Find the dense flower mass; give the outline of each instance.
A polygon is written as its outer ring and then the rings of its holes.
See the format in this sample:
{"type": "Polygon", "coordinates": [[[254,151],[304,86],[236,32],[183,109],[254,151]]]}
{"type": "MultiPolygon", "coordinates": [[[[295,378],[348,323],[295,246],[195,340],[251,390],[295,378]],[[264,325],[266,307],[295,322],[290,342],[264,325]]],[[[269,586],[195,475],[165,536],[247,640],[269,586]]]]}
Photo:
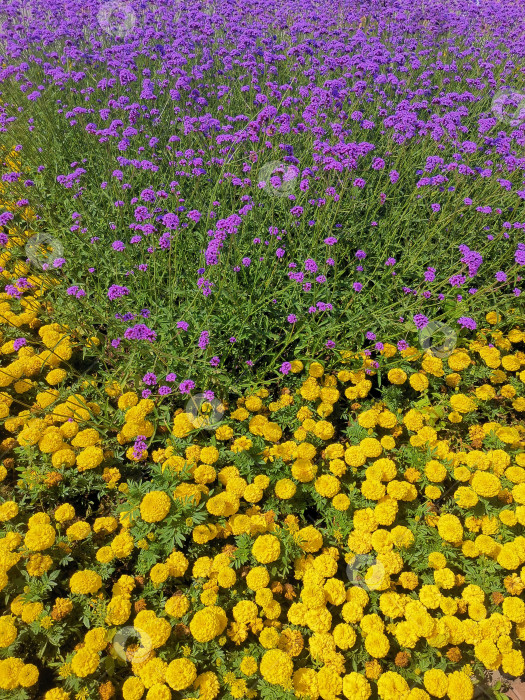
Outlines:
{"type": "Polygon", "coordinates": [[[525,64],[525,18],[518,0],[400,2],[284,0],[115,2],[10,0],[0,8],[0,593],[0,695],[19,700],[167,700],[256,698],[327,700],[472,700],[494,670],[514,679],[525,675],[525,327],[521,302],[525,256],[523,233],[525,114],[517,77],[525,64]]]}

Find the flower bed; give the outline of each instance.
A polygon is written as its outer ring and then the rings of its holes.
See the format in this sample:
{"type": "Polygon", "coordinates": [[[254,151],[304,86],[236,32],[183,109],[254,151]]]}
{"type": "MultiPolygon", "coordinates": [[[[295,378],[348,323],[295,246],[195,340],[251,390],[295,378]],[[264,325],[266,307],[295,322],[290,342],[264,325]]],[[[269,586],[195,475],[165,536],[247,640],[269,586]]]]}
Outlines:
{"type": "Polygon", "coordinates": [[[402,5],[336,4],[265,0],[246,7],[108,2],[100,7],[74,0],[67,7],[14,0],[0,12],[2,175],[0,186],[0,573],[0,698],[17,700],[166,700],[259,698],[263,700],[473,700],[475,693],[502,700],[485,679],[494,670],[514,679],[524,675],[525,613],[525,321],[520,287],[525,259],[522,215],[525,126],[517,91],[505,86],[522,67],[524,24],[519,3],[402,5]]]}

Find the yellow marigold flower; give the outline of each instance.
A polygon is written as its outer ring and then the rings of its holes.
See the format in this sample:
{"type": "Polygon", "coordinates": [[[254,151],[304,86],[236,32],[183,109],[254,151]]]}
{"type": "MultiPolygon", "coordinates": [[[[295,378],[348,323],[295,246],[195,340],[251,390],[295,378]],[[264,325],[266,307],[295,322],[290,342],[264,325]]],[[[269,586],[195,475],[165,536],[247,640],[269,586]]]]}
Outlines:
{"type": "Polygon", "coordinates": [[[408,590],[413,590],[417,587],[419,582],[418,578],[416,574],[412,572],[402,572],[399,577],[399,582],[403,587],[408,590]]]}
{"type": "Polygon", "coordinates": [[[392,450],[394,449],[396,445],[395,440],[392,436],[388,435],[381,437],[380,443],[382,447],[386,450],[392,450]]]}
{"type": "Polygon", "coordinates": [[[397,419],[394,413],[387,410],[380,412],[378,418],[378,422],[381,428],[392,429],[397,423],[397,419]]]}
{"type": "Polygon", "coordinates": [[[130,555],[132,551],[134,546],[134,542],[133,538],[127,531],[123,531],[123,532],[115,537],[111,543],[111,548],[116,558],[122,559],[130,555]]]}
{"type": "Polygon", "coordinates": [[[219,452],[216,447],[211,446],[202,448],[200,452],[200,459],[203,463],[208,464],[214,464],[219,458],[219,452]]]}
{"type": "Polygon", "coordinates": [[[385,343],[382,350],[380,351],[382,355],[388,358],[390,358],[394,356],[397,352],[397,350],[396,346],[389,343],[385,343]]]}
{"type": "Polygon", "coordinates": [[[118,523],[116,519],[112,515],[107,517],[102,517],[96,518],[93,527],[93,531],[98,534],[99,533],[111,533],[117,529],[118,523]]]}
{"type": "Polygon", "coordinates": [[[502,358],[501,363],[504,369],[510,372],[516,372],[520,369],[521,363],[519,359],[516,355],[507,355],[502,358]]]}
{"type": "Polygon", "coordinates": [[[514,409],[515,410],[519,412],[525,412],[525,397],[520,397],[511,403],[514,409]]]}
{"type": "Polygon", "coordinates": [[[501,489],[501,481],[493,474],[477,471],[472,478],[471,483],[472,488],[478,495],[488,498],[497,496],[501,489]]]}
{"type": "Polygon", "coordinates": [[[525,622],[525,604],[519,597],[506,597],[503,602],[502,609],[504,615],[510,620],[515,623],[521,624],[521,623],[525,622]]]}
{"type": "Polygon", "coordinates": [[[38,682],[39,676],[39,670],[35,665],[31,664],[24,664],[22,668],[19,673],[18,680],[19,685],[24,688],[29,688],[33,686],[38,682]]]}
{"type": "Polygon", "coordinates": [[[519,650],[512,650],[507,653],[502,654],[502,672],[517,677],[522,677],[525,667],[524,658],[519,650]]]}
{"type": "Polygon", "coordinates": [[[322,547],[323,543],[322,534],[317,529],[312,526],[308,526],[301,529],[295,534],[300,547],[303,551],[311,553],[316,552],[322,547]]]}
{"type": "Polygon", "coordinates": [[[486,639],[474,645],[474,653],[477,659],[478,659],[484,664],[486,668],[495,670],[500,664],[501,659],[501,655],[496,645],[488,639],[486,639]]]}
{"type": "Polygon", "coordinates": [[[383,658],[387,655],[390,648],[390,644],[387,636],[380,632],[373,631],[365,636],[365,647],[367,652],[374,658],[383,658]]]}
{"type": "Polygon", "coordinates": [[[317,681],[320,694],[325,697],[335,697],[342,692],[342,678],[340,677],[340,673],[344,668],[344,659],[342,665],[339,669],[335,668],[331,665],[325,664],[319,671],[317,677],[317,681]]]}
{"type": "Polygon", "coordinates": [[[496,391],[491,385],[487,384],[480,385],[482,386],[476,388],[475,393],[477,398],[483,401],[488,401],[494,399],[496,395],[496,391]]]}
{"type": "Polygon", "coordinates": [[[44,697],[44,700],[70,700],[70,694],[67,692],[59,688],[54,688],[47,691],[44,697]]]}
{"type": "Polygon", "coordinates": [[[445,378],[445,383],[451,388],[455,388],[460,385],[461,379],[461,375],[457,373],[450,373],[452,374],[448,374],[445,378]]]}
{"type": "Polygon", "coordinates": [[[103,627],[96,627],[89,630],[86,634],[84,639],[85,646],[94,651],[103,651],[107,645],[106,633],[106,629],[103,627]]]}
{"type": "Polygon", "coordinates": [[[270,578],[268,571],[265,567],[259,566],[251,569],[248,573],[245,580],[248,587],[252,590],[256,591],[260,589],[264,588],[269,584],[270,578]]]}
{"type": "Polygon", "coordinates": [[[94,429],[89,428],[76,433],[75,437],[72,439],[71,444],[73,447],[80,448],[84,448],[96,445],[101,439],[99,433],[94,429]]]}
{"type": "Polygon", "coordinates": [[[492,311],[487,313],[485,317],[486,321],[492,325],[494,325],[500,322],[501,322],[501,315],[494,311],[492,311]]]}
{"type": "Polygon", "coordinates": [[[479,350],[479,354],[482,359],[489,368],[495,369],[499,367],[501,363],[501,356],[499,351],[496,347],[491,348],[484,346],[479,350]]]}
{"type": "Polygon", "coordinates": [[[347,449],[344,454],[345,461],[349,466],[354,467],[358,467],[364,465],[366,461],[366,456],[361,446],[352,446],[347,449]]]}
{"type": "Polygon", "coordinates": [[[378,421],[379,413],[378,411],[372,409],[359,413],[358,419],[357,419],[360,426],[368,429],[373,428],[377,425],[378,421]]]}
{"type": "Polygon", "coordinates": [[[500,388],[500,396],[505,397],[503,398],[511,399],[515,397],[517,392],[516,391],[512,385],[508,384],[506,384],[500,388]]]}
{"type": "Polygon", "coordinates": [[[473,411],[477,408],[475,402],[464,394],[459,393],[451,396],[450,399],[450,403],[454,411],[461,414],[465,414],[473,411]]]}
{"type": "Polygon", "coordinates": [[[257,412],[262,408],[263,404],[262,400],[257,396],[251,396],[246,398],[245,405],[244,403],[246,409],[251,412],[257,412]]]}
{"type": "Polygon", "coordinates": [[[320,378],[323,374],[324,373],[324,369],[322,365],[321,364],[317,362],[313,362],[309,367],[308,372],[310,377],[320,378]]]}
{"type": "Polygon", "coordinates": [[[78,677],[83,678],[95,672],[99,663],[99,654],[86,646],[75,653],[71,662],[72,671],[78,677]]]}
{"type": "Polygon", "coordinates": [[[377,683],[377,688],[379,696],[382,700],[392,700],[400,698],[405,698],[409,692],[409,687],[405,679],[395,672],[387,671],[379,676],[377,683]]]}
{"type": "Polygon", "coordinates": [[[126,392],[119,397],[117,404],[119,409],[125,411],[137,405],[139,401],[138,395],[134,392],[126,392]]]}
{"type": "Polygon", "coordinates": [[[122,692],[124,700],[139,700],[142,698],[145,688],[144,684],[141,679],[135,676],[131,676],[124,681],[122,688],[122,692]]]}
{"type": "Polygon", "coordinates": [[[161,491],[151,491],[145,495],[140,504],[140,512],[142,519],[146,522],[160,522],[168,515],[171,505],[171,500],[165,492],[161,491]]]}
{"type": "Polygon", "coordinates": [[[166,581],[169,575],[169,568],[166,564],[159,563],[154,565],[150,571],[150,577],[153,584],[157,586],[166,581]]]}
{"type": "Polygon", "coordinates": [[[346,511],[350,506],[351,502],[349,497],[345,494],[337,494],[332,500],[332,504],[335,509],[339,511],[346,511]]]}
{"type": "Polygon", "coordinates": [[[54,452],[51,459],[53,467],[55,467],[55,469],[59,469],[63,467],[71,467],[75,465],[76,460],[76,456],[74,451],[70,449],[64,448],[65,449],[60,449],[54,452]]]}
{"type": "Polygon", "coordinates": [[[69,439],[70,438],[75,437],[79,430],[78,423],[72,419],[67,421],[61,425],[59,429],[63,436],[64,437],[69,439]]]}
{"type": "Polygon", "coordinates": [[[85,539],[90,535],[91,531],[91,527],[88,522],[82,521],[77,521],[66,530],[66,534],[68,538],[72,541],[79,541],[85,539]]]}
{"type": "Polygon", "coordinates": [[[166,561],[166,563],[169,568],[169,573],[171,577],[178,578],[183,577],[189,565],[189,561],[183,553],[178,551],[173,551],[169,556],[166,561]]]}
{"type": "Polygon", "coordinates": [[[121,595],[114,595],[107,607],[105,623],[112,625],[122,625],[128,620],[131,613],[131,604],[128,599],[121,595]]]}
{"type": "Polygon", "coordinates": [[[332,498],[339,492],[341,486],[339,480],[335,476],[328,474],[324,474],[316,479],[314,486],[316,491],[323,497],[332,498]]]}
{"type": "Polygon", "coordinates": [[[256,659],[252,656],[245,656],[242,660],[240,665],[240,669],[243,674],[247,676],[252,676],[257,672],[258,666],[256,659]]]}
{"type": "Polygon", "coordinates": [[[270,478],[265,474],[259,474],[255,476],[253,480],[253,484],[258,488],[262,490],[266,489],[269,486],[270,482],[270,478]]]}
{"type": "Polygon", "coordinates": [[[356,672],[352,672],[343,677],[343,684],[342,691],[345,697],[349,700],[368,700],[372,691],[369,683],[366,677],[356,672]]]}
{"type": "Polygon", "coordinates": [[[236,573],[232,568],[228,567],[224,567],[218,572],[217,579],[217,584],[222,588],[230,588],[235,585],[236,579],[236,573]]]}
{"type": "Polygon", "coordinates": [[[463,535],[463,530],[460,519],[451,514],[444,514],[439,517],[438,526],[438,531],[440,535],[445,541],[453,543],[462,541],[463,535]]]}
{"type": "Polygon", "coordinates": [[[17,630],[14,623],[14,619],[11,615],[0,616],[0,648],[6,648],[10,646],[15,640],[17,636],[17,630]]]}
{"type": "Polygon", "coordinates": [[[328,440],[332,438],[335,433],[335,429],[332,423],[323,420],[316,423],[313,431],[316,436],[317,437],[323,440],[328,440]]]}
{"type": "Polygon", "coordinates": [[[433,376],[440,377],[444,375],[443,364],[441,358],[435,357],[430,354],[426,354],[422,362],[421,367],[424,371],[433,375],[433,376]]]}
{"type": "Polygon", "coordinates": [[[215,606],[210,606],[196,612],[191,621],[189,626],[191,634],[197,642],[207,642],[222,634],[227,624],[227,616],[222,608],[215,606]]]}
{"type": "Polygon", "coordinates": [[[459,372],[469,367],[472,362],[469,356],[465,351],[461,350],[455,350],[447,359],[447,363],[453,372],[459,372]]]}
{"type": "Polygon", "coordinates": [[[333,629],[333,636],[336,646],[344,651],[345,651],[354,647],[357,638],[354,630],[351,625],[344,623],[340,623],[333,629]]]}
{"type": "Polygon", "coordinates": [[[99,549],[96,554],[96,558],[98,562],[103,563],[108,563],[112,561],[115,557],[115,556],[110,546],[104,546],[99,549]]]}
{"type": "MultiPolygon", "coordinates": [[[[434,579],[435,583],[438,588],[442,588],[448,590],[454,588],[456,584],[456,577],[452,570],[445,567],[434,571],[434,579]]],[[[442,602],[440,599],[440,604],[442,602]]]]}
{"type": "Polygon", "coordinates": [[[410,409],[403,418],[403,422],[406,426],[408,430],[415,432],[419,430],[423,427],[424,423],[422,414],[418,412],[414,409],[410,409]]]}
{"type": "Polygon", "coordinates": [[[74,573],[70,580],[70,589],[73,594],[84,594],[84,595],[96,593],[102,587],[102,580],[99,574],[90,570],[83,570],[74,573]]]}
{"type": "Polygon", "coordinates": [[[433,482],[440,483],[446,479],[447,473],[447,469],[441,463],[436,460],[432,460],[426,463],[425,470],[425,474],[429,480],[433,482]]]}
{"type": "Polygon", "coordinates": [[[375,479],[367,479],[362,482],[361,487],[361,492],[366,499],[371,500],[379,501],[385,495],[386,491],[386,487],[379,480],[375,479]]]}
{"type": "Polygon", "coordinates": [[[417,372],[410,375],[409,382],[412,388],[416,391],[420,392],[424,391],[428,388],[429,384],[428,379],[424,373],[417,372]]]}
{"type": "Polygon", "coordinates": [[[281,546],[278,538],[270,534],[262,535],[257,537],[252,547],[252,554],[257,561],[263,564],[270,563],[277,560],[280,556],[281,546]]]}
{"type": "Polygon", "coordinates": [[[253,446],[253,442],[245,436],[238,437],[240,438],[235,439],[230,449],[234,452],[238,453],[249,450],[253,446]]]}
{"type": "Polygon", "coordinates": [[[186,658],[179,658],[172,661],[168,666],[166,674],[166,681],[173,690],[180,691],[189,687],[195,680],[197,676],[196,666],[193,662],[186,658]]]}
{"type": "Polygon", "coordinates": [[[276,685],[285,686],[292,675],[293,671],[293,663],[289,655],[278,649],[272,649],[264,653],[260,663],[260,672],[263,678],[269,683],[276,685]]]}
{"type": "Polygon", "coordinates": [[[221,425],[216,429],[215,434],[215,439],[222,441],[228,441],[233,437],[234,433],[233,429],[227,425],[221,425]]]}
{"type": "Polygon", "coordinates": [[[80,452],[77,456],[76,460],[78,471],[81,472],[98,467],[102,462],[104,458],[103,450],[99,447],[94,446],[90,446],[80,452]]]}
{"type": "Polygon", "coordinates": [[[478,497],[475,491],[468,487],[459,487],[454,494],[454,499],[459,507],[467,509],[472,508],[478,503],[478,497]]]}
{"type": "Polygon", "coordinates": [[[278,630],[273,627],[265,627],[261,632],[259,636],[259,642],[261,646],[265,649],[274,649],[278,647],[280,636],[278,630]]]}
{"type": "Polygon", "coordinates": [[[235,605],[232,611],[233,616],[236,622],[246,624],[250,624],[256,621],[258,613],[257,605],[253,601],[247,600],[243,600],[235,605]]]}
{"type": "Polygon", "coordinates": [[[304,368],[304,367],[303,363],[299,360],[293,360],[291,363],[291,372],[294,373],[300,373],[304,368]]]}
{"type": "Polygon", "coordinates": [[[29,559],[26,565],[27,571],[30,576],[39,577],[45,573],[52,567],[53,563],[52,558],[46,555],[34,554],[29,559]]]}
{"type": "Polygon", "coordinates": [[[4,501],[0,506],[0,522],[5,522],[10,520],[14,518],[18,515],[19,509],[18,504],[14,501],[4,501]]]}
{"type": "Polygon", "coordinates": [[[440,669],[432,669],[424,673],[423,679],[426,690],[434,697],[442,698],[447,694],[448,686],[448,678],[444,671],[440,669]]]}
{"type": "Polygon", "coordinates": [[[182,618],[190,608],[190,602],[188,598],[184,595],[174,595],[167,600],[164,608],[167,614],[175,618],[182,618]]]}
{"type": "Polygon", "coordinates": [[[53,369],[45,377],[47,382],[52,386],[54,386],[62,382],[67,376],[67,372],[63,369],[53,369]]]}
{"type": "Polygon", "coordinates": [[[292,480],[285,478],[277,481],[275,485],[275,495],[279,498],[285,500],[292,498],[295,494],[297,489],[296,485],[292,480]]]}
{"type": "Polygon", "coordinates": [[[34,603],[24,603],[21,613],[21,617],[22,621],[28,624],[32,623],[39,617],[43,610],[43,604],[40,602],[36,602],[34,603]]]}
{"type": "Polygon", "coordinates": [[[54,544],[56,537],[55,529],[50,524],[43,524],[30,527],[24,539],[24,543],[27,548],[32,551],[41,551],[50,547],[54,544]]]}

